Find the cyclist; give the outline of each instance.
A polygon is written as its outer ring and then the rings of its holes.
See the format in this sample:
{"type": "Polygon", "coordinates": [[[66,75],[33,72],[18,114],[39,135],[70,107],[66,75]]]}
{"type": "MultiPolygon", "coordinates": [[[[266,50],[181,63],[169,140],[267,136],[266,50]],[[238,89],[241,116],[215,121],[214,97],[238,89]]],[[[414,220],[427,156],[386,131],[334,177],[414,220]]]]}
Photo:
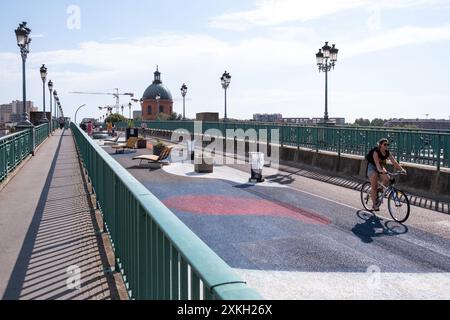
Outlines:
{"type": "Polygon", "coordinates": [[[402,173],[406,174],[406,170],[398,163],[392,155],[389,150],[389,142],[387,138],[383,138],[378,141],[378,146],[372,149],[369,153],[366,158],[368,162],[367,171],[367,175],[369,178],[371,185],[371,196],[373,205],[372,208],[373,211],[379,211],[379,207],[377,204],[377,198],[378,180],[380,179],[385,187],[389,185],[389,178],[387,174],[386,164],[387,160],[390,160],[392,164],[397,170],[402,171],[402,173]]]}

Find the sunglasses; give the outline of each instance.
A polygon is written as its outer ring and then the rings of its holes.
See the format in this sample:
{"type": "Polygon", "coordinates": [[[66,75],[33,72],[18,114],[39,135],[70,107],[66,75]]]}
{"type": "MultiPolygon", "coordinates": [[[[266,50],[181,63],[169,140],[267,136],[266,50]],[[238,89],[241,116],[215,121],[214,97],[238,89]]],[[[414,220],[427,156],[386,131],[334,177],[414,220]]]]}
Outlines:
{"type": "Polygon", "coordinates": [[[383,146],[390,146],[390,144],[384,143],[383,146]]]}

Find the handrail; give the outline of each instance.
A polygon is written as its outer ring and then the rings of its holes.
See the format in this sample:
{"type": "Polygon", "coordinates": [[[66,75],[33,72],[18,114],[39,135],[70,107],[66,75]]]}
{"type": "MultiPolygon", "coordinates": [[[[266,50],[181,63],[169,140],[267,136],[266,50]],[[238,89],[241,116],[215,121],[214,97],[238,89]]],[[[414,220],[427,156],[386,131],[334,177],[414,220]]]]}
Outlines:
{"type": "Polygon", "coordinates": [[[44,123],[34,128],[36,137],[35,140],[35,148],[36,148],[48,137],[49,131],[49,123],[44,123]]]}
{"type": "Polygon", "coordinates": [[[75,124],[71,122],[71,128],[76,140],[78,150],[96,193],[96,198],[102,212],[108,232],[114,247],[118,267],[129,285],[131,298],[139,299],[232,299],[261,299],[260,295],[254,290],[248,287],[242,279],[214,252],[145,187],[75,124]]]}
{"type": "Polygon", "coordinates": [[[7,175],[11,172],[32,152],[31,141],[32,141],[31,136],[30,129],[28,129],[23,131],[11,134],[5,136],[0,138],[0,182],[6,179],[7,175]]]}

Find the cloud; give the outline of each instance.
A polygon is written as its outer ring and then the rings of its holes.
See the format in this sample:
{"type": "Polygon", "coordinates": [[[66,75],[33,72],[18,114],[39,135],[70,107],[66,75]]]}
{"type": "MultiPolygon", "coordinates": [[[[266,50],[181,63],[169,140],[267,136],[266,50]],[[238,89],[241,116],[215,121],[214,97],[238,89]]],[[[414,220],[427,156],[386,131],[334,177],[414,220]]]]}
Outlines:
{"type": "Polygon", "coordinates": [[[446,41],[450,40],[450,24],[449,24],[438,27],[424,27],[406,26],[386,31],[376,36],[373,36],[361,41],[354,41],[341,44],[346,49],[342,53],[344,57],[347,57],[372,52],[380,51],[388,49],[400,47],[408,45],[416,45],[433,42],[446,41]]]}
{"type": "Polygon", "coordinates": [[[296,21],[303,22],[314,20],[333,14],[348,10],[362,8],[371,9],[375,4],[378,9],[396,9],[408,7],[421,7],[449,3],[444,0],[380,0],[375,2],[372,0],[343,0],[339,1],[333,0],[318,0],[314,1],[304,0],[263,0],[255,3],[256,9],[222,14],[210,19],[209,23],[210,27],[235,31],[241,31],[258,26],[272,26],[279,25],[283,23],[296,21]]]}
{"type": "MultiPolygon", "coordinates": [[[[270,112],[274,106],[287,106],[282,113],[291,116],[299,115],[299,110],[308,115],[322,115],[322,79],[317,81],[317,91],[311,90],[311,94],[301,93],[310,85],[307,81],[317,74],[314,55],[317,50],[317,36],[313,30],[299,27],[276,26],[273,32],[251,38],[227,41],[208,35],[184,33],[164,33],[157,36],[140,38],[121,42],[82,42],[76,49],[41,52],[31,52],[27,60],[28,97],[36,101],[41,101],[42,87],[38,71],[43,61],[49,69],[49,74],[62,98],[73,106],[88,102],[95,106],[114,103],[109,97],[86,97],[67,95],[73,91],[92,91],[117,87],[124,91],[134,92],[138,98],[152,81],[156,64],[160,66],[164,82],[172,91],[174,98],[180,98],[179,88],[184,81],[188,84],[190,98],[188,115],[193,116],[197,112],[209,110],[222,112],[223,94],[219,79],[224,70],[230,71],[233,77],[230,89],[229,103],[236,116],[245,117],[257,112],[270,112]],[[309,109],[298,109],[305,106],[309,109]]],[[[358,38],[354,35],[346,39],[336,39],[340,52],[340,60],[356,55],[409,45],[450,40],[450,25],[428,28],[408,26],[386,31],[364,38],[358,38]]],[[[0,67],[2,71],[0,81],[1,91],[0,98],[7,101],[20,97],[21,66],[19,53],[0,53],[0,67]]],[[[339,105],[340,110],[348,110],[352,102],[347,99],[339,105]]],[[[374,95],[361,98],[380,102],[380,98],[374,95]]],[[[436,99],[441,102],[446,103],[446,99],[436,99]]],[[[399,97],[396,102],[402,103],[399,97]]]]}

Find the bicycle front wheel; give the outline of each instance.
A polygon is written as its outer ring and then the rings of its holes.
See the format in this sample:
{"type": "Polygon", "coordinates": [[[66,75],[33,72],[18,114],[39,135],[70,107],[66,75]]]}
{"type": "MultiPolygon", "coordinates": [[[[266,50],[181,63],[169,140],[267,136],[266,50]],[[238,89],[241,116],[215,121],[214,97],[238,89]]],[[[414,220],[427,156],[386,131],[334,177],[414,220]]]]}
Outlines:
{"type": "Polygon", "coordinates": [[[363,184],[361,190],[361,200],[362,204],[365,209],[365,210],[370,211],[372,210],[373,204],[371,196],[371,183],[369,182],[367,182],[363,184]]]}
{"type": "Polygon", "coordinates": [[[408,218],[410,213],[410,205],[409,200],[407,196],[404,192],[399,190],[393,189],[389,196],[388,202],[388,206],[389,212],[394,221],[401,223],[405,222],[408,218]]]}

